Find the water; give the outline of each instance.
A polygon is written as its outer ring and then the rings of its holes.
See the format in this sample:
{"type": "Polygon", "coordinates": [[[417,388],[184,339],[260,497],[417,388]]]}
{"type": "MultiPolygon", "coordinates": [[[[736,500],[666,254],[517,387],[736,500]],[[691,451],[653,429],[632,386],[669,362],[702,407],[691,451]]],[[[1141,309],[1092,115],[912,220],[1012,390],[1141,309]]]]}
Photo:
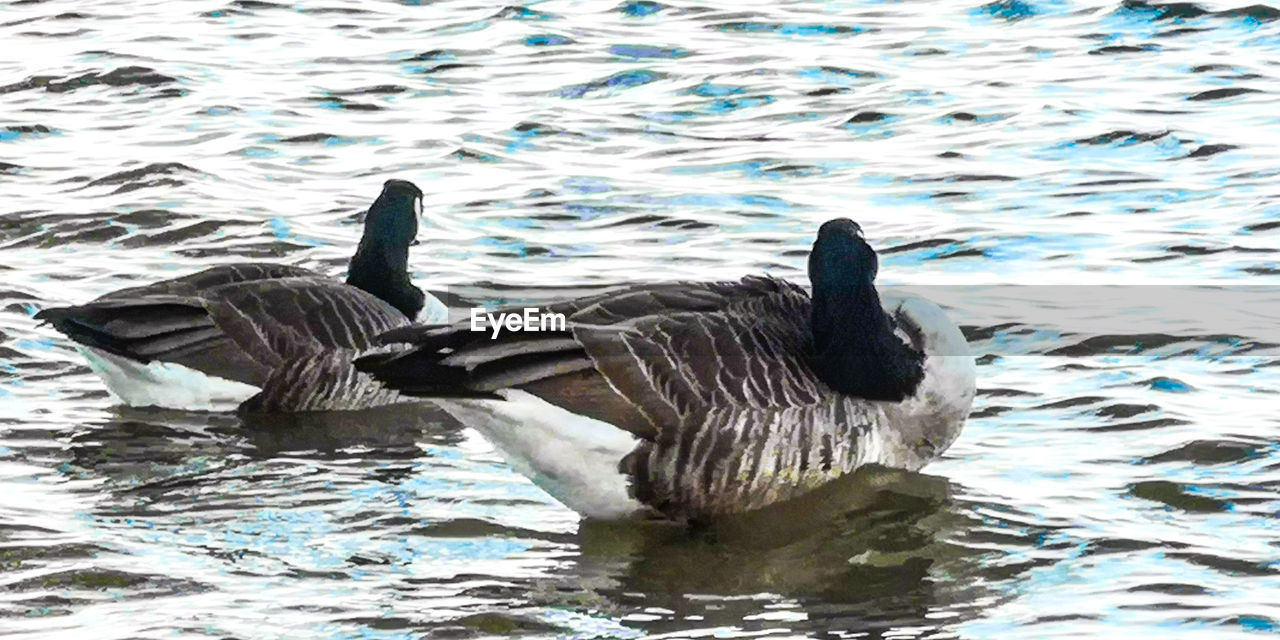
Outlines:
{"type": "Polygon", "coordinates": [[[537,3],[502,7],[466,2],[133,2],[26,0],[0,5],[0,446],[0,633],[33,637],[448,638],[523,634],[530,637],[1227,638],[1280,629],[1280,425],[1276,315],[1280,278],[1280,8],[1270,5],[1008,0],[997,2],[537,3]],[[760,270],[800,280],[815,226],[838,214],[857,218],[882,254],[881,283],[918,287],[948,305],[979,353],[979,397],[961,440],[922,476],[879,472],[856,476],[798,508],[696,531],[585,525],[504,465],[486,443],[441,415],[401,412],[243,422],[231,416],[116,409],[67,343],[29,318],[37,309],[232,260],[273,259],[341,274],[358,234],[359,215],[388,176],[414,180],[428,192],[428,224],[410,260],[418,280],[465,294],[495,289],[516,300],[558,288],[644,279],[731,278],[760,270]]]}

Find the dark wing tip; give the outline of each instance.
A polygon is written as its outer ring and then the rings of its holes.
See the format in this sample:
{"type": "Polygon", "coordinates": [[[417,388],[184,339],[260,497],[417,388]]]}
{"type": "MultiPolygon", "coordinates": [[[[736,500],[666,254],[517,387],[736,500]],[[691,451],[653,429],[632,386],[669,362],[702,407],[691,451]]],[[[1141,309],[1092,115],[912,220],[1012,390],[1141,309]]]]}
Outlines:
{"type": "Polygon", "coordinates": [[[74,315],[78,307],[52,307],[43,309],[39,311],[32,316],[33,320],[39,321],[38,326],[51,325],[60,331],[66,332],[65,324],[69,321],[74,320],[74,315]]]}
{"type": "Polygon", "coordinates": [[[442,333],[447,332],[451,325],[436,325],[415,324],[393,328],[379,334],[374,338],[375,343],[379,345],[406,344],[419,345],[430,340],[442,333]]]}
{"type": "Polygon", "coordinates": [[[369,354],[356,359],[353,363],[356,369],[371,376],[380,384],[405,396],[443,398],[502,399],[499,395],[491,392],[474,390],[466,387],[467,375],[466,370],[437,364],[433,355],[416,349],[404,352],[369,354]]]}
{"type": "Polygon", "coordinates": [[[400,355],[402,353],[375,353],[366,355],[356,358],[353,362],[353,366],[359,371],[373,375],[377,378],[377,371],[389,362],[400,355]]]}

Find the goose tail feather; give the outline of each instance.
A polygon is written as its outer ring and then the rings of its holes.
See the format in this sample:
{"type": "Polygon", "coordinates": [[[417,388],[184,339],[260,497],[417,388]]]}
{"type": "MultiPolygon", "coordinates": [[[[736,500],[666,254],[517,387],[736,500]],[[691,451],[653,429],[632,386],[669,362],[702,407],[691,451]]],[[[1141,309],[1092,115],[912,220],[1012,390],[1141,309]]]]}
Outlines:
{"type": "Polygon", "coordinates": [[[500,399],[493,392],[471,389],[465,384],[469,374],[465,369],[439,364],[437,354],[416,349],[407,351],[369,354],[355,359],[354,366],[359,371],[370,375],[385,387],[406,396],[451,398],[500,399]]]}
{"type": "Polygon", "coordinates": [[[143,362],[165,355],[189,351],[220,335],[214,321],[199,301],[179,296],[158,296],[141,299],[109,299],[76,306],[48,308],[36,314],[35,319],[44,321],[79,344],[104,350],[110,353],[143,362]]]}

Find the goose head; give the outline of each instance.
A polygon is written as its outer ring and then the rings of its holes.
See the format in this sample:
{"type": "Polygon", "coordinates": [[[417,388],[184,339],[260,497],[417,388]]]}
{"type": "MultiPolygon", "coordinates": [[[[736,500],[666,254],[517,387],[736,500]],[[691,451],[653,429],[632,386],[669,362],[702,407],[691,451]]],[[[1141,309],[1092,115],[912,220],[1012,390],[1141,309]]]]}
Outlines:
{"type": "Polygon", "coordinates": [[[810,322],[813,341],[811,363],[819,378],[836,391],[871,400],[901,401],[913,393],[923,377],[922,356],[895,335],[893,321],[883,308],[874,284],[878,271],[878,257],[866,240],[860,226],[849,218],[839,218],[824,223],[820,228],[809,258],[808,269],[813,291],[810,322]]]}
{"type": "Polygon", "coordinates": [[[389,247],[407,247],[415,241],[418,229],[418,218],[422,215],[424,194],[415,184],[406,180],[392,179],[386,181],[381,192],[369,209],[365,221],[363,242],[372,236],[382,244],[389,247]]]}
{"type": "Polygon", "coordinates": [[[826,288],[856,282],[873,282],[878,273],[878,256],[866,241],[863,231],[859,224],[849,218],[839,218],[828,221],[821,226],[809,257],[808,268],[811,284],[816,288],[821,280],[826,288]]]}
{"type": "Polygon", "coordinates": [[[392,179],[386,181],[380,194],[370,207],[365,218],[363,235],[358,248],[350,263],[347,283],[367,291],[390,304],[411,319],[416,318],[425,303],[425,294],[410,282],[407,265],[409,247],[415,243],[418,229],[418,219],[423,209],[423,192],[414,183],[404,180],[392,179]]]}

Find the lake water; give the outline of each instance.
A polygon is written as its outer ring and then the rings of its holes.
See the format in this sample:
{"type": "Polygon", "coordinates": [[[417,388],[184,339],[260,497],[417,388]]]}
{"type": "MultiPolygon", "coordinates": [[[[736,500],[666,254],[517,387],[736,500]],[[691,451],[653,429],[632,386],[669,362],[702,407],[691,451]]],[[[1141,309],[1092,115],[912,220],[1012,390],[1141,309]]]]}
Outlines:
{"type": "Polygon", "coordinates": [[[506,6],[469,2],[19,0],[0,4],[0,594],[0,634],[44,638],[468,638],[473,637],[1224,638],[1280,631],[1280,286],[1280,7],[1258,4],[1005,0],[998,2],[545,2],[506,6]],[[585,524],[508,468],[484,441],[438,414],[413,411],[242,421],[234,416],[117,409],[65,340],[29,317],[42,307],[87,300],[107,291],[245,258],[289,262],[340,275],[359,235],[358,218],[387,177],[412,179],[427,191],[427,221],[410,262],[420,282],[466,295],[530,299],[573,286],[674,278],[717,279],[764,271],[799,280],[816,225],[837,215],[856,218],[882,256],[881,284],[915,287],[947,305],[979,354],[979,394],[960,440],[923,474],[857,474],[802,508],[732,521],[698,532],[585,524]]]}

